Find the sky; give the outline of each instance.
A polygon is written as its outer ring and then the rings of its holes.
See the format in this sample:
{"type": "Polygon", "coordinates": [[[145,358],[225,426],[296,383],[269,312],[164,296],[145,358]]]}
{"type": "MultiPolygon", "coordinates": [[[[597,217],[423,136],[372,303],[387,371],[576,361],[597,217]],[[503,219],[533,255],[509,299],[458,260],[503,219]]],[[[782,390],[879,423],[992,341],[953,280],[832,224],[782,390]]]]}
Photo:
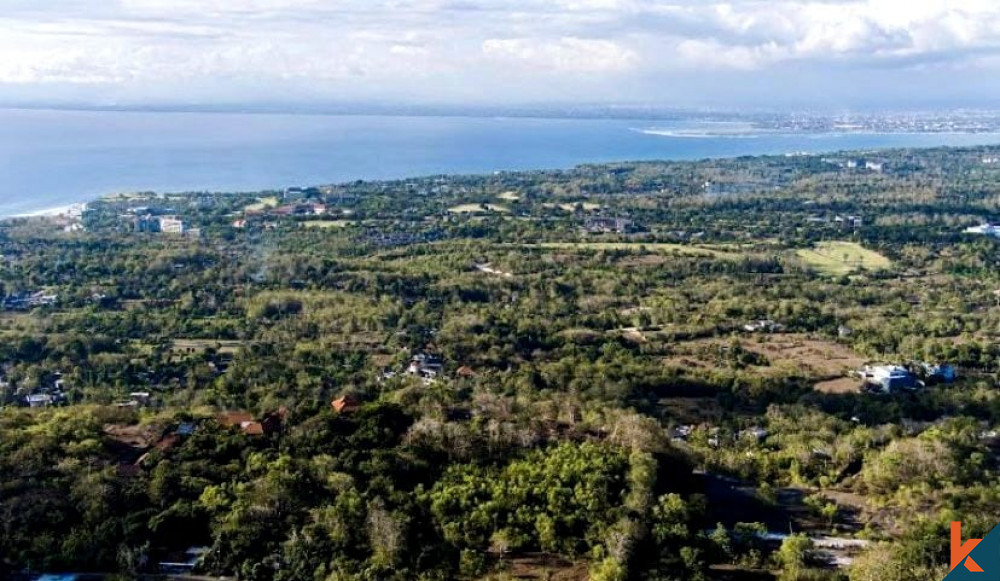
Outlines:
{"type": "Polygon", "coordinates": [[[641,104],[668,107],[714,107],[778,109],[792,106],[818,109],[974,107],[1000,106],[1000,3],[995,0],[885,0],[839,1],[731,0],[727,2],[671,0],[0,0],[0,102],[82,102],[95,104],[254,103],[544,104],[641,104]]]}

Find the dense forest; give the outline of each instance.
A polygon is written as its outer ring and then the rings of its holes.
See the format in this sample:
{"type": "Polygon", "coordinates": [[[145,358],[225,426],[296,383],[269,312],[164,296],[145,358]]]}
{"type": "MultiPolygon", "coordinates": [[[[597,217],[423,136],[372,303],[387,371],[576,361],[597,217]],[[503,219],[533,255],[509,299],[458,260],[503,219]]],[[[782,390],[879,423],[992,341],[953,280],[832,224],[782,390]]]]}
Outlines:
{"type": "Polygon", "coordinates": [[[1000,219],[1000,148],[973,148],[802,155],[686,162],[589,165],[569,170],[430,177],[247,193],[128,194],[104,197],[71,216],[6,220],[0,228],[0,577],[59,572],[95,573],[124,579],[159,574],[222,576],[256,580],[806,580],[901,581],[943,578],[948,570],[948,524],[961,519],[965,538],[985,536],[1000,510],[1000,237],[966,230],[1000,219]]]}

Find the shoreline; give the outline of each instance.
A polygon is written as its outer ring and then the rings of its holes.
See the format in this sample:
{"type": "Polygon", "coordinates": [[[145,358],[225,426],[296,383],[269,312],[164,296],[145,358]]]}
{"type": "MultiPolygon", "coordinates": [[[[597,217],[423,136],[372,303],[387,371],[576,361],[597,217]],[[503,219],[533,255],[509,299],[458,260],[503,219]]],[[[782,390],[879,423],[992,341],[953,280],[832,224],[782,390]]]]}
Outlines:
{"type": "Polygon", "coordinates": [[[32,211],[18,213],[6,216],[0,216],[0,220],[4,219],[25,218],[45,218],[68,217],[73,217],[74,214],[78,215],[87,208],[88,202],[79,202],[68,204],[32,211]]]}

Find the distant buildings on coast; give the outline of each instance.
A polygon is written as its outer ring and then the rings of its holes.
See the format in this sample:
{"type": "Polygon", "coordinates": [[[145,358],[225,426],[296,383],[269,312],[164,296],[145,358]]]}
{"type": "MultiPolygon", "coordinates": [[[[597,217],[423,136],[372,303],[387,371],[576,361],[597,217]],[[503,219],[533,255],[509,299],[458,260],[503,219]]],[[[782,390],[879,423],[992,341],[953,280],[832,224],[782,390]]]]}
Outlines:
{"type": "Polygon", "coordinates": [[[148,214],[139,214],[132,216],[132,228],[134,232],[166,233],[177,234],[183,234],[190,231],[188,224],[183,220],[175,216],[156,216],[148,214]]]}
{"type": "Polygon", "coordinates": [[[862,170],[877,173],[883,173],[886,169],[885,161],[860,158],[823,158],[822,161],[838,166],[841,170],[862,170]]]}

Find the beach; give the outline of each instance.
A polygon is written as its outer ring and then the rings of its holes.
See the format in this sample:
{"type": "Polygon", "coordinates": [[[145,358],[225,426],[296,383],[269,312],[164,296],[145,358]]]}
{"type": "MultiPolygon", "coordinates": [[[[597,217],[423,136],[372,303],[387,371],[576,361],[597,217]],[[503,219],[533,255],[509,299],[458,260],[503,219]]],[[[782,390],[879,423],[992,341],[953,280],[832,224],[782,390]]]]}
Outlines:
{"type": "Polygon", "coordinates": [[[12,215],[8,217],[15,218],[63,217],[72,218],[79,218],[86,209],[88,203],[74,203],[45,209],[22,213],[12,215]]]}

